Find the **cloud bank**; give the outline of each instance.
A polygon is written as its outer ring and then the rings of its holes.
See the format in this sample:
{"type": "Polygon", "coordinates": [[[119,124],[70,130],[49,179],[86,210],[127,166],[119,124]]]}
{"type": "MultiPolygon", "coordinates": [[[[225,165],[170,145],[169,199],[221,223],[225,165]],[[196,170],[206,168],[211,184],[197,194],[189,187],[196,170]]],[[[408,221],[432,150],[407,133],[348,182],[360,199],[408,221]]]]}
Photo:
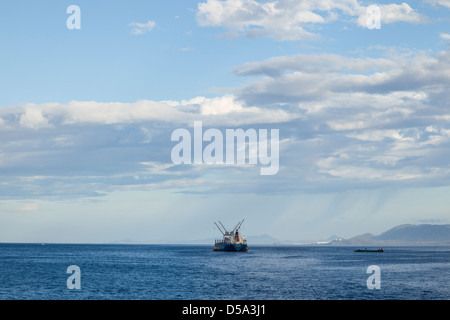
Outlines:
{"type": "Polygon", "coordinates": [[[433,54],[418,52],[392,53],[376,58],[346,56],[334,54],[280,56],[261,61],[247,62],[230,70],[237,77],[253,77],[245,85],[232,89],[226,94],[214,97],[199,97],[178,101],[155,101],[147,100],[127,103],[88,101],[16,105],[0,109],[0,132],[2,139],[0,146],[0,195],[4,198],[81,197],[98,196],[120,190],[140,190],[169,189],[175,192],[214,193],[288,193],[303,192],[317,193],[358,188],[381,188],[392,186],[431,186],[448,185],[450,178],[450,55],[449,51],[433,54]],[[181,127],[191,129],[194,121],[202,121],[205,128],[276,128],[280,130],[280,171],[276,176],[260,177],[257,167],[249,166],[174,166],[170,160],[172,131],[181,127]]]}

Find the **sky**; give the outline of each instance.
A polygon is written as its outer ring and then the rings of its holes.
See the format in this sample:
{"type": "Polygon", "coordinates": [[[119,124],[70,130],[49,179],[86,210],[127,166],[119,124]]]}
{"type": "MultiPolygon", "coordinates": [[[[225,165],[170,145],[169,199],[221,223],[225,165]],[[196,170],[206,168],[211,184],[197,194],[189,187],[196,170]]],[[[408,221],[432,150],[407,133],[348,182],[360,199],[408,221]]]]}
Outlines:
{"type": "Polygon", "coordinates": [[[368,232],[378,234],[400,224],[450,224],[450,0],[399,1],[323,0],[318,1],[290,0],[250,0],[82,1],[15,1],[0,4],[0,242],[46,242],[101,243],[129,240],[142,243],[179,242],[221,236],[212,222],[219,220],[230,229],[245,217],[242,232],[248,235],[268,234],[280,240],[321,240],[335,234],[345,238],[368,232]],[[261,164],[175,164],[170,155],[177,142],[170,138],[179,127],[193,133],[194,121],[201,121],[204,129],[279,130],[279,170],[274,175],[260,175],[261,164]],[[72,4],[80,11],[67,10],[72,4]]]}

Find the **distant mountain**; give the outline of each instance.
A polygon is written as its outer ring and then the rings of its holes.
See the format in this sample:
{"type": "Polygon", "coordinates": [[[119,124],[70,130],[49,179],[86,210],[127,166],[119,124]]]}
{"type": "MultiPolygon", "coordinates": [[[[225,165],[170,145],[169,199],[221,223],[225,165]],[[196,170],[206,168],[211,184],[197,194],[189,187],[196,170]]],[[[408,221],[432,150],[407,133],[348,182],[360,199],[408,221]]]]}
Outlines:
{"type": "Polygon", "coordinates": [[[333,241],[329,244],[338,245],[396,245],[429,244],[450,244],[450,224],[444,225],[422,224],[418,225],[404,224],[395,227],[378,235],[375,235],[368,233],[356,236],[349,239],[345,239],[333,241]]]}
{"type": "Polygon", "coordinates": [[[326,242],[329,242],[340,239],[344,239],[343,238],[337,235],[333,235],[329,237],[326,239],[322,241],[326,242]]]}
{"type": "Polygon", "coordinates": [[[400,225],[389,230],[383,233],[376,237],[377,240],[388,240],[411,241],[424,241],[441,242],[445,242],[450,241],[450,225],[434,225],[428,224],[414,225],[407,224],[403,225],[400,225]]]}

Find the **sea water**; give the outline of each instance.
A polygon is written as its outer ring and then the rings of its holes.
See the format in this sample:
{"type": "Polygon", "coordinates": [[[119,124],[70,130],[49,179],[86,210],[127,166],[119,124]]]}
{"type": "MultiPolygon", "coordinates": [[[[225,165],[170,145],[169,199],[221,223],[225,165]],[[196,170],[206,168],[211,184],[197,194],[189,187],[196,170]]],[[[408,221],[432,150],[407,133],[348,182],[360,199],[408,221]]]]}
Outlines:
{"type": "Polygon", "coordinates": [[[216,252],[208,245],[98,245],[38,244],[0,244],[0,299],[94,299],[199,300],[243,300],[358,299],[433,300],[450,298],[450,246],[396,247],[384,247],[384,252],[354,252],[355,247],[313,246],[250,246],[251,252],[216,252]],[[67,279],[73,275],[67,272],[69,266],[78,266],[80,289],[69,289],[67,279]],[[379,268],[378,289],[370,288],[367,281],[372,275],[368,269],[371,265],[379,268]]]}

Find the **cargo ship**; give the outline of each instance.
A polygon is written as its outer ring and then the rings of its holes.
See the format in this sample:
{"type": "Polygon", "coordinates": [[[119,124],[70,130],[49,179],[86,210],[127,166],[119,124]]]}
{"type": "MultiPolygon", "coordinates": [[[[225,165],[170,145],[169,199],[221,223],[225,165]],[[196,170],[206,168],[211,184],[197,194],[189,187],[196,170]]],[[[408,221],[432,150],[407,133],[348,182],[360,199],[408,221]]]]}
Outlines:
{"type": "Polygon", "coordinates": [[[244,220],[240,221],[232,231],[228,231],[219,220],[219,223],[222,228],[220,228],[218,224],[214,222],[216,226],[223,235],[223,240],[215,240],[215,245],[213,249],[215,251],[226,251],[245,252],[249,251],[247,246],[247,242],[246,237],[240,234],[239,230],[244,220]]]}

